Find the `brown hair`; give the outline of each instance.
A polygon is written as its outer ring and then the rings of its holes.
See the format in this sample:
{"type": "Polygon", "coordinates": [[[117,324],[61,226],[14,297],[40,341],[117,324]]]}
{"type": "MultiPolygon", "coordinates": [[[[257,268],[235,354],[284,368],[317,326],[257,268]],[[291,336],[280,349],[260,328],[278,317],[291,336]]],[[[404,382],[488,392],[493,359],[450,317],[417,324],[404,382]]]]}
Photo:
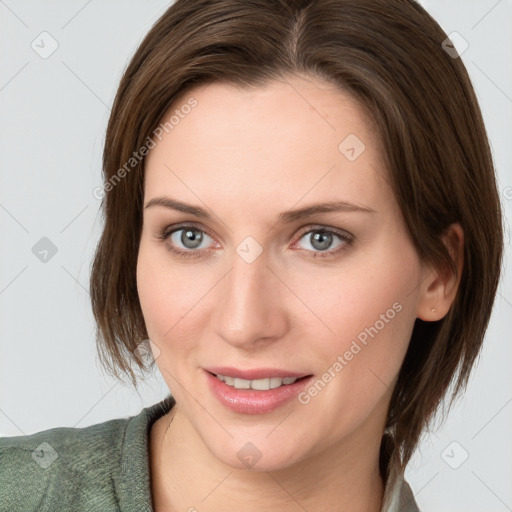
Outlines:
{"type": "Polygon", "coordinates": [[[149,138],[173,102],[194,86],[218,81],[244,87],[263,86],[270,80],[295,75],[324,79],[353,95],[370,114],[380,135],[389,179],[419,257],[438,268],[456,268],[440,237],[451,223],[459,221],[464,231],[464,264],[457,295],[448,314],[436,323],[417,320],[391,400],[381,451],[381,472],[386,479],[388,460],[404,468],[450,385],[454,384],[450,405],[466,386],[470,371],[479,353],[490,317],[500,274],[503,243],[501,209],[495,181],[493,162],[480,109],[471,83],[461,59],[446,52],[441,45],[448,36],[421,6],[409,0],[177,0],[152,27],[126,69],[115,99],[107,129],[103,160],[105,194],[102,204],[105,223],[92,266],[91,285],[92,308],[97,325],[97,342],[101,363],[111,375],[127,374],[136,388],[138,383],[132,366],[144,371],[144,365],[133,353],[139,343],[148,338],[136,288],[136,264],[142,225],[144,159],[131,160],[135,151],[148,145],[149,138]],[[134,169],[125,169],[128,161],[134,169]]]}

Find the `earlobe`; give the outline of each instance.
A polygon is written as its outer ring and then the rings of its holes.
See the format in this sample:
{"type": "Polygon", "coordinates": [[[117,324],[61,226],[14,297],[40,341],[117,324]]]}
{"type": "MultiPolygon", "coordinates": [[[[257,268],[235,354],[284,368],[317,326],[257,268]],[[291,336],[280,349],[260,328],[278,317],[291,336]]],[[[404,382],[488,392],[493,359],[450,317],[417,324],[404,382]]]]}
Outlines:
{"type": "Polygon", "coordinates": [[[418,306],[417,317],[425,321],[436,321],[442,319],[448,312],[456,296],[458,289],[463,266],[464,238],[464,233],[462,228],[459,223],[454,223],[448,227],[442,238],[444,243],[447,248],[457,270],[456,275],[449,266],[440,270],[429,267],[425,270],[427,275],[423,278],[418,306]]]}

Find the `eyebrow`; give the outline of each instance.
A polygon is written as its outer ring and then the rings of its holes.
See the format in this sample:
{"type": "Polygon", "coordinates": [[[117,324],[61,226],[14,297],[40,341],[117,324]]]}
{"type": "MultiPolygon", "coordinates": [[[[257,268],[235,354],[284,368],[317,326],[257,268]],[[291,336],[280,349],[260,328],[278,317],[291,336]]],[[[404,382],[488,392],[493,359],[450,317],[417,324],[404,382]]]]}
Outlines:
{"type": "MultiPolygon", "coordinates": [[[[278,216],[278,222],[285,223],[290,223],[317,214],[342,211],[349,212],[377,213],[375,210],[369,207],[357,205],[346,201],[334,201],[336,202],[320,203],[294,210],[283,211],[278,216]]],[[[168,197],[156,197],[145,203],[145,209],[156,206],[159,206],[193,215],[200,218],[211,219],[212,217],[206,210],[200,207],[181,202],[168,197]]]]}

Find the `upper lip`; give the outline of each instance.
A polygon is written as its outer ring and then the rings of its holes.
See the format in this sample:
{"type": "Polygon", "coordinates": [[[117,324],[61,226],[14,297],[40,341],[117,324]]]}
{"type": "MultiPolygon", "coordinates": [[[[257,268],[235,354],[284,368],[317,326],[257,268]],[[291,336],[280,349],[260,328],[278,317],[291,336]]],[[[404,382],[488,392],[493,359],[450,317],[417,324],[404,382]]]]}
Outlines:
{"type": "Polygon", "coordinates": [[[312,374],[296,372],[275,368],[267,368],[245,369],[243,370],[232,367],[209,367],[204,369],[209,372],[216,375],[220,374],[226,376],[248,380],[256,380],[271,377],[278,377],[282,378],[289,377],[294,377],[299,378],[307,376],[312,374]]]}

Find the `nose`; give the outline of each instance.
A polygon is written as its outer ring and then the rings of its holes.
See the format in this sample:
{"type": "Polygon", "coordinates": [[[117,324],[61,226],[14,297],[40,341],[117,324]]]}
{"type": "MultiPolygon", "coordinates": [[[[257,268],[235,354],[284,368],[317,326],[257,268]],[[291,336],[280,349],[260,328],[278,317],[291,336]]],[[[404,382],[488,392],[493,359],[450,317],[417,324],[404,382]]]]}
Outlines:
{"type": "Polygon", "coordinates": [[[249,350],[258,350],[261,344],[276,340],[282,337],[288,327],[288,318],[285,304],[286,300],[285,294],[286,288],[276,276],[276,271],[269,267],[264,251],[256,260],[249,262],[234,252],[231,269],[217,287],[213,317],[214,328],[217,335],[231,345],[249,350]]]}

